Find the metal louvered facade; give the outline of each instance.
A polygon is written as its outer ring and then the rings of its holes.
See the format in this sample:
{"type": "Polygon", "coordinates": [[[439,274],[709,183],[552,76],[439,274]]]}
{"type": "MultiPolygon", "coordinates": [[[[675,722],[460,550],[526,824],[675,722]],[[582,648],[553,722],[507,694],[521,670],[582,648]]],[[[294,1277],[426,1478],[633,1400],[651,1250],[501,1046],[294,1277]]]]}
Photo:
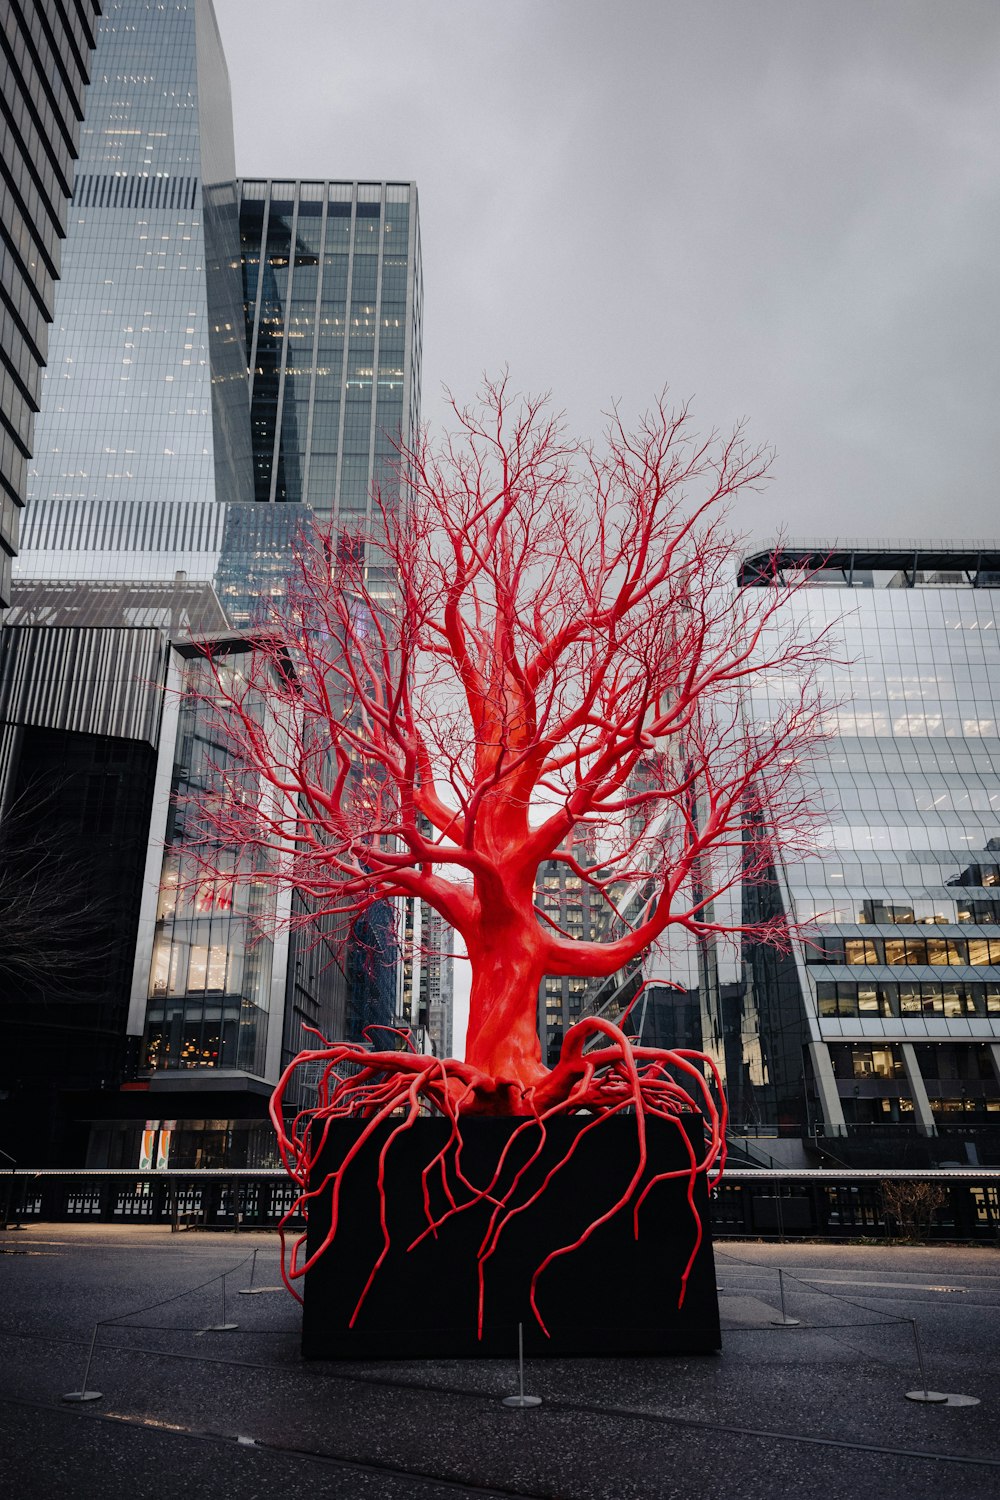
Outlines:
{"type": "Polygon", "coordinates": [[[65,628],[42,626],[8,626],[4,633],[4,649],[0,662],[0,721],[5,725],[41,725],[56,730],[140,740],[155,746],[158,735],[167,646],[165,633],[154,628],[65,628]]]}
{"type": "Polygon", "coordinates": [[[72,202],[74,208],[118,208],[191,209],[196,208],[198,192],[198,179],[189,175],[171,175],[151,177],[147,174],[123,173],[82,173],[77,175],[72,202]]]}
{"type": "Polygon", "coordinates": [[[212,577],[222,545],[226,511],[225,505],[185,500],[61,500],[29,507],[23,529],[24,563],[18,568],[18,577],[74,576],[97,579],[115,574],[116,554],[140,554],[138,559],[128,558],[132,576],[166,576],[184,567],[184,557],[193,560],[189,570],[200,577],[212,577]]]}

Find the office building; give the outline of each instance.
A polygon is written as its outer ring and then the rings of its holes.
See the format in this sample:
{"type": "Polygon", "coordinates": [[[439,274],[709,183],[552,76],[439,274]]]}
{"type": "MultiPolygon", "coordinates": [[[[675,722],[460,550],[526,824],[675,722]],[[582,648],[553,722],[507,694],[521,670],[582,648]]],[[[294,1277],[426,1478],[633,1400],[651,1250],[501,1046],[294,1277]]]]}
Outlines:
{"type": "Polygon", "coordinates": [[[176,572],[210,582],[218,565],[226,504],[252,499],[235,166],[228,75],[211,0],[177,0],[167,8],[136,0],[107,0],[100,22],[63,254],[63,265],[27,485],[28,502],[17,579],[172,580],[176,572]]]}
{"type": "MultiPolygon", "coordinates": [[[[8,688],[2,707],[11,789],[36,732],[56,735],[67,765],[104,732],[108,705],[130,695],[137,640],[143,644],[143,683],[161,709],[136,725],[112,724],[109,738],[135,752],[125,800],[134,849],[119,862],[113,1005],[103,984],[105,1048],[98,1059],[82,1050],[63,1061],[76,1099],[58,1098],[50,1154],[60,1161],[85,1150],[90,1163],[131,1166],[141,1157],[148,1121],[172,1121],[159,1150],[180,1165],[260,1165],[273,1149],[266,1104],[278,1075],[303,1044],[303,1024],[332,1037],[361,1036],[366,1025],[395,1023],[397,980],[392,912],[371,911],[346,949],[328,922],[300,931],[303,901],[294,891],[237,899],[216,884],[195,881],[182,808],[211,759],[222,754],[203,708],[178,696],[204,669],[190,636],[211,636],[233,672],[242,671],[249,647],[239,632],[257,620],[282,581],[295,534],[313,512],[302,487],[263,485],[266,463],[257,444],[261,503],[254,503],[249,439],[242,454],[243,500],[236,416],[211,406],[214,385],[231,390],[226,340],[220,373],[208,340],[208,381],[196,374],[183,411],[175,405],[171,364],[142,378],[142,400],[162,403],[157,433],[189,426],[196,444],[194,493],[188,499],[169,460],[154,483],[154,464],[105,472],[108,488],[61,494],[62,470],[49,469],[54,489],[34,495],[6,657],[8,688]],[[87,690],[72,694],[79,663],[88,663],[87,690]]],[[[341,512],[352,527],[368,524],[367,491],[397,440],[410,438],[419,389],[419,250],[415,192],[409,184],[295,184],[289,221],[296,245],[315,244],[313,262],[273,250],[286,200],[265,190],[263,223],[268,309],[244,356],[267,344],[277,383],[275,470],[310,481],[324,519],[341,512]],[[303,358],[302,330],[309,316],[316,331],[303,358]],[[318,477],[342,456],[328,490],[318,477]],[[334,431],[330,408],[343,413],[334,431]]],[[[96,357],[88,377],[63,396],[53,427],[68,432],[98,416],[123,431],[132,420],[131,392],[120,393],[113,412],[93,403],[100,368],[96,357]]],[[[150,334],[187,313],[187,263],[178,258],[169,298],[181,297],[150,334]]],[[[106,325],[105,356],[114,360],[114,329],[135,328],[136,315],[125,305],[106,325]]],[[[239,280],[239,337],[260,318],[261,299],[244,301],[239,280]]],[[[104,196],[113,213],[134,209],[144,190],[104,196]]],[[[18,1096],[37,1098],[51,1060],[42,1062],[18,1096]]],[[[255,433],[268,417],[266,380],[255,392],[255,433]]],[[[73,980],[74,1022],[86,1020],[79,974],[73,980]]],[[[97,216],[98,248],[84,263],[106,254],[107,225],[97,216]]],[[[212,283],[204,281],[204,327],[213,318],[212,283]]],[[[392,586],[378,558],[371,558],[373,581],[392,586]]],[[[129,275],[127,296],[148,289],[142,275],[129,275]]],[[[60,1016],[60,1045],[70,1046],[66,1015],[60,1016]]],[[[81,847],[94,831],[85,820],[77,839],[81,847]]],[[[250,431],[245,369],[243,420],[250,431]]],[[[87,209],[101,196],[89,183],[87,209]]],[[[109,854],[124,834],[115,824],[109,854]]],[[[139,200],[138,229],[150,204],[139,200]]]]}
{"type": "Polygon", "coordinates": [[[44,837],[44,906],[53,935],[93,906],[95,914],[76,966],[44,963],[19,988],[0,1021],[1,1084],[19,1146],[50,1160],[79,1160],[101,1114],[125,1113],[131,1101],[117,1092],[122,1079],[135,1080],[141,1052],[134,1005],[136,942],[147,892],[153,815],[165,798],[174,751],[162,690],[176,673],[171,638],[228,625],[214,589],[229,507],[251,504],[250,442],[235,174],[227,73],[210,0],[179,0],[168,8],[134,0],[107,0],[98,25],[49,346],[26,488],[27,500],[0,665],[0,805],[6,837],[44,837]]]}
{"type": "MultiPolygon", "coordinates": [[[[742,560],[739,588],[769,588],[792,576],[808,580],[781,610],[775,628],[800,627],[808,638],[831,626],[837,646],[821,678],[829,737],[818,748],[814,771],[820,810],[813,856],[775,869],[769,882],[747,887],[731,910],[714,915],[725,924],[784,915],[797,925],[790,952],[733,941],[687,942],[682,935],[658,945],[642,964],[588,993],[587,1009],[616,1018],[647,978],[629,1025],[650,1045],[695,1047],[712,1055],[726,1080],[731,1119],[756,1164],[794,1160],[794,1137],[815,1154],[859,1165],[1000,1164],[1000,601],[1000,549],[994,544],[874,544],[859,541],[769,548],[742,560]]],[[[750,695],[747,712],[764,717],[778,704],[781,687],[762,678],[750,695]]]]}
{"type": "MultiPolygon", "coordinates": [[[[600,941],[608,935],[613,920],[611,908],[602,895],[560,860],[547,860],[539,867],[535,902],[542,925],[577,940],[600,941]]],[[[548,1066],[554,1066],[558,1059],[566,1031],[589,1010],[600,1006],[607,997],[602,991],[601,983],[584,977],[547,975],[539,986],[538,1027],[543,1059],[548,1066]]],[[[589,841],[574,848],[577,858],[586,868],[593,860],[592,834],[589,841]]],[[[625,979],[620,975],[612,987],[617,993],[625,979]]]]}
{"type": "Polygon", "coordinates": [[[423,902],[424,909],[420,980],[420,1008],[426,1019],[429,1048],[437,1056],[450,1059],[454,1054],[454,954],[456,942],[455,932],[433,908],[423,902]]]}
{"type": "MultiPolygon", "coordinates": [[[[365,538],[368,587],[376,593],[393,589],[393,571],[377,545],[381,516],[373,492],[390,510],[399,502],[398,453],[415,439],[418,430],[422,347],[422,270],[416,183],[400,181],[242,179],[240,185],[240,223],[247,358],[249,366],[255,500],[278,520],[292,507],[365,538]]],[[[422,1040],[427,1034],[427,984],[420,936],[421,913],[413,902],[402,902],[393,923],[387,910],[373,907],[356,929],[348,963],[347,1035],[359,1040],[368,1026],[389,1026],[403,1016],[422,1040]],[[397,943],[405,955],[397,965],[397,943]]],[[[232,618],[235,612],[223,579],[219,591],[232,618]]],[[[257,546],[257,559],[279,555],[279,549],[257,546]]],[[[285,524],[286,535],[302,522],[285,524]]]]}
{"type": "Polygon", "coordinates": [[[53,317],[55,284],[60,272],[61,241],[64,234],[86,84],[89,76],[100,0],[47,0],[7,0],[0,22],[0,340],[0,609],[9,602],[11,561],[17,550],[20,511],[24,503],[28,461],[31,456],[41,373],[48,356],[48,326],[53,317]]]}
{"type": "MultiPolygon", "coordinates": [[[[810,924],[787,960],[750,952],[747,967],[773,1111],[828,1139],[837,1155],[851,1159],[1000,1161],[1000,592],[1000,549],[994,544],[869,544],[793,547],[746,558],[739,577],[742,587],[768,587],[791,571],[805,569],[810,583],[790,600],[786,613],[813,634],[831,623],[843,643],[842,660],[826,670],[828,742],[821,746],[816,770],[824,811],[816,856],[777,873],[776,894],[795,921],[810,924]]],[[[768,688],[762,682],[752,710],[767,712],[768,688]]]]}
{"type": "Polygon", "coordinates": [[[411,899],[400,903],[399,921],[401,932],[398,967],[398,993],[395,1006],[398,1026],[408,1029],[414,1049],[441,1057],[453,1056],[454,954],[456,942],[454,930],[430,904],[423,900],[411,899]]]}
{"type": "MultiPolygon", "coordinates": [[[[171,873],[181,859],[170,798],[197,772],[201,735],[173,694],[192,670],[190,636],[212,635],[240,660],[217,589],[245,621],[253,616],[255,591],[272,585],[297,507],[282,507],[282,527],[269,522],[277,507],[254,507],[237,199],[226,69],[210,0],[151,7],[140,0],[115,0],[104,7],[87,101],[66,249],[28,489],[28,509],[0,663],[0,830],[8,863],[37,908],[37,943],[46,960],[7,986],[0,1018],[0,1110],[5,1143],[24,1161],[137,1163],[136,1144],[158,1087],[150,1065],[196,1081],[165,1099],[181,1126],[173,1142],[192,1162],[252,1161],[266,1135],[266,1105],[293,1013],[333,1026],[343,1010],[343,974],[285,938],[266,938],[267,912],[239,912],[228,919],[169,901],[171,873]],[[72,955],[60,937],[86,919],[87,933],[72,955]],[[210,1088],[195,1080],[213,1069],[210,1088]],[[264,525],[242,524],[257,511],[264,525]]],[[[0,965],[13,960],[6,930],[0,965]]]]}
{"type": "MultiPolygon", "coordinates": [[[[404,182],[242,180],[240,210],[247,356],[250,370],[254,495],[259,503],[304,503],[323,521],[335,516],[350,531],[376,530],[378,512],[370,497],[375,486],[389,505],[398,497],[398,446],[412,442],[418,430],[422,341],[422,274],[416,185],[404,182]]],[[[370,556],[369,586],[392,586],[382,558],[370,556]]]]}
{"type": "Polygon", "coordinates": [[[225,621],[211,587],[179,581],[165,586],[19,585],[0,640],[0,783],[3,793],[0,845],[5,916],[0,935],[0,1130],[6,1151],[25,1164],[83,1163],[91,1121],[119,1110],[118,1085],[134,1074],[138,1042],[129,1029],[136,938],[159,764],[174,758],[164,732],[163,690],[171,662],[170,634],[224,627],[225,621]],[[19,962],[28,947],[32,961],[19,962]]]}

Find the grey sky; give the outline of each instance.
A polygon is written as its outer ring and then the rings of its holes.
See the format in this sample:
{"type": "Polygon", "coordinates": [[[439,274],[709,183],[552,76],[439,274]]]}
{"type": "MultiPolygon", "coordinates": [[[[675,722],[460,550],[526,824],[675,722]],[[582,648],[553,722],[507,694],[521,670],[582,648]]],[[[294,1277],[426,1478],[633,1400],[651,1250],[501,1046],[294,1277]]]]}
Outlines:
{"type": "Polygon", "coordinates": [[[578,428],[592,433],[613,397],[635,412],[667,381],[677,396],[693,395],[702,425],[726,425],[745,414],[753,437],[778,449],[772,487],[740,515],[756,531],[783,524],[794,534],[995,536],[998,386],[1000,7],[992,0],[624,0],[615,5],[588,0],[367,0],[363,5],[297,0],[215,0],[233,82],[238,170],[247,175],[414,177],[419,183],[425,266],[424,417],[440,421],[442,381],[464,396],[506,360],[519,387],[550,390],[578,428]]]}

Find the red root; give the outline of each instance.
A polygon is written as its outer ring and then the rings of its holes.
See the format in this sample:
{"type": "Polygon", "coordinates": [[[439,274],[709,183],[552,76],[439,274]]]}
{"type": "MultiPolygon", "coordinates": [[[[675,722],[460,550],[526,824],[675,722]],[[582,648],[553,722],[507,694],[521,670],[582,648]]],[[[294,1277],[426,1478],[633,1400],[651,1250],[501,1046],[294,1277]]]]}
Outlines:
{"type": "Polygon", "coordinates": [[[400,1117],[380,1148],[378,1177],[379,1209],[383,1243],[350,1319],[352,1328],[390,1248],[385,1185],[386,1160],[393,1145],[423,1113],[446,1117],[451,1127],[446,1143],[421,1173],[426,1227],[408,1250],[439,1230],[450,1218],[482,1203],[493,1206],[478,1252],[478,1334],[482,1337],[486,1268],[508,1223],[538,1201],[587,1135],[609,1117],[627,1112],[635,1121],[639,1160],[628,1183],[612,1207],[594,1219],[574,1241],[551,1250],[535,1269],[530,1286],[530,1304],[540,1327],[548,1334],[537,1300],[538,1281],[554,1261],[577,1250],[601,1226],[631,1206],[634,1236],[638,1239],[640,1210],[658,1183],[684,1177],[696,1233],[681,1280],[677,1307],[683,1304],[688,1279],[704,1234],[694,1198],[698,1175],[705,1172],[710,1189],[720,1180],[725,1163],[726,1102],[713,1059],[699,1052],[635,1046],[619,1027],[598,1016],[579,1021],[567,1034],[559,1062],[535,1087],[521,1091],[462,1062],[399,1050],[377,1051],[345,1041],[301,1053],[282,1075],[270,1105],[284,1167],[301,1191],[280,1222],[283,1281],[300,1302],[295,1284],[331,1246],[338,1232],[341,1189],[346,1171],[378,1128],[396,1114],[400,1117]],[[511,1114],[520,1120],[505,1145],[489,1183],[477,1187],[463,1174],[462,1161],[462,1116],[511,1114]],[[548,1121],[574,1113],[593,1116],[531,1194],[518,1200],[519,1186],[544,1149],[548,1121]],[[687,1166],[655,1175],[641,1186],[647,1170],[646,1122],[650,1117],[674,1122],[689,1158],[687,1166]],[[286,1129],[281,1103],[287,1086],[299,1066],[323,1062],[316,1105],[300,1110],[286,1129]],[[304,1231],[287,1244],[287,1225],[294,1217],[308,1218],[311,1203],[329,1189],[331,1195],[329,1227],[319,1247],[303,1259],[304,1231]],[[334,1120],[365,1122],[336,1170],[315,1181],[314,1172],[334,1120]],[[706,1143],[700,1158],[690,1143],[680,1117],[698,1113],[705,1122],[706,1143]],[[534,1133],[533,1150],[502,1189],[503,1171],[525,1136],[534,1133]],[[449,1207],[436,1215],[431,1208],[431,1178],[439,1181],[449,1207]]]}

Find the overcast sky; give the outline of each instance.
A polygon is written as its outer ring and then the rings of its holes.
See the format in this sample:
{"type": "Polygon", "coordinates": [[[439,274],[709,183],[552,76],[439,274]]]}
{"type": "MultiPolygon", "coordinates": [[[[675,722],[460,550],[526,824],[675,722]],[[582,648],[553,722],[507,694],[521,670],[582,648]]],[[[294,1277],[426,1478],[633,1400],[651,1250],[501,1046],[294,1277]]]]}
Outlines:
{"type": "Polygon", "coordinates": [[[997,536],[1000,211],[1000,7],[995,0],[595,0],[280,0],[215,0],[232,79],[238,168],[242,175],[415,178],[419,187],[425,278],[423,416],[441,422],[443,382],[464,397],[506,361],[520,388],[550,391],[580,432],[594,433],[613,398],[636,412],[666,381],[677,396],[694,396],[700,424],[726,426],[745,415],[753,437],[777,449],[772,487],[739,517],[744,528],[766,533],[780,523],[793,535],[997,536]]]}

